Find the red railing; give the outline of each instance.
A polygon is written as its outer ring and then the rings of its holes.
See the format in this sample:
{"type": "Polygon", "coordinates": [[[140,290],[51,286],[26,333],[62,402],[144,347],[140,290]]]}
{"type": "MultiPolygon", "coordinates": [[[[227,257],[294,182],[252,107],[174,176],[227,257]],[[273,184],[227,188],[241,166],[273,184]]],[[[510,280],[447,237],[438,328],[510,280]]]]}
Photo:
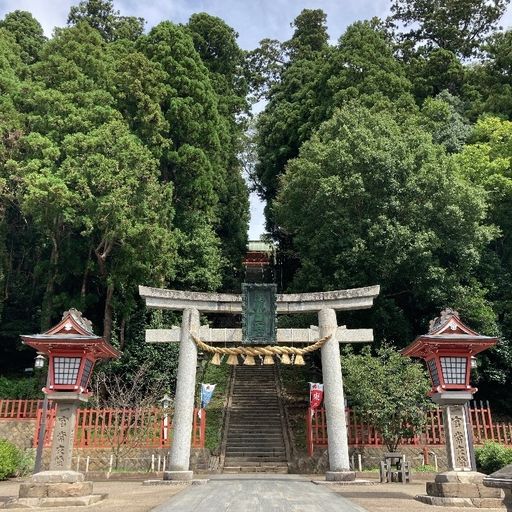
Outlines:
{"type": "MultiPolygon", "coordinates": [[[[165,414],[161,408],[135,409],[104,409],[89,408],[85,409],[78,409],[76,419],[74,446],[78,448],[105,448],[123,445],[144,448],[168,448],[171,443],[172,421],[172,414],[165,414]]],[[[205,445],[206,411],[202,409],[195,409],[193,418],[192,447],[202,449],[205,445]]],[[[55,421],[55,408],[49,408],[47,415],[44,447],[50,447],[55,421]]],[[[37,446],[43,410],[39,409],[37,414],[33,445],[37,446]]]]}
{"type": "MultiPolygon", "coordinates": [[[[497,442],[508,445],[512,445],[512,423],[493,422],[491,411],[488,403],[478,402],[472,402],[470,409],[470,418],[473,429],[474,444],[482,444],[489,441],[497,442]]],[[[355,409],[346,409],[346,417],[348,441],[351,446],[383,446],[382,438],[373,426],[362,421],[355,409]]],[[[406,445],[445,445],[442,411],[439,407],[428,412],[426,423],[421,432],[408,438],[402,439],[401,444],[406,445]]],[[[327,447],[327,428],[324,408],[313,410],[308,409],[306,416],[306,439],[308,454],[311,456],[315,447],[327,447]]]]}
{"type": "Polygon", "coordinates": [[[0,419],[35,419],[38,411],[42,405],[42,400],[8,399],[0,399],[0,419]]]}

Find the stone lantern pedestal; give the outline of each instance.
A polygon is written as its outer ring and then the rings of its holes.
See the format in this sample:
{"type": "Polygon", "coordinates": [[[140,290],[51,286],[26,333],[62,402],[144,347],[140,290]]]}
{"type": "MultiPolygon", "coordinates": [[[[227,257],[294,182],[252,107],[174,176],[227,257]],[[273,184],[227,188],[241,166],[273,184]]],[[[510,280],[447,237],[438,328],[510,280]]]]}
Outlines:
{"type": "Polygon", "coordinates": [[[20,484],[19,497],[7,503],[5,508],[29,508],[67,506],[86,506],[97,502],[108,495],[93,495],[93,481],[85,481],[84,474],[70,470],[71,464],[77,407],[80,402],[86,402],[88,398],[81,394],[69,392],[60,392],[51,398],[57,405],[49,470],[36,473],[26,482],[20,484]]]}
{"type": "Polygon", "coordinates": [[[105,498],[107,494],[93,494],[93,482],[89,481],[85,481],[83,474],[75,471],[50,471],[38,472],[32,476],[30,481],[20,484],[19,497],[7,503],[4,508],[24,508],[86,506],[97,502],[105,498]]]}
{"type": "Polygon", "coordinates": [[[475,471],[475,464],[470,423],[467,414],[467,403],[473,397],[471,392],[449,391],[432,394],[432,398],[443,410],[444,425],[449,471],[438,474],[433,482],[427,482],[426,487],[427,494],[416,496],[416,500],[436,506],[492,508],[500,508],[503,504],[503,492],[497,488],[491,488],[484,486],[484,474],[475,471]]]}
{"type": "Polygon", "coordinates": [[[76,421],[76,413],[79,403],[88,401],[89,393],[87,389],[96,360],[121,356],[119,352],[100,336],[96,336],[92,330],[92,324],[77,310],[71,309],[64,313],[61,321],[43,334],[21,335],[23,343],[36,349],[38,353],[48,355],[49,361],[48,386],[42,390],[57,405],[53,432],[51,454],[49,471],[40,471],[34,474],[29,481],[20,485],[19,497],[6,504],[6,508],[65,507],[89,505],[103,499],[106,495],[92,495],[93,483],[85,480],[83,474],[71,470],[76,421]]]}

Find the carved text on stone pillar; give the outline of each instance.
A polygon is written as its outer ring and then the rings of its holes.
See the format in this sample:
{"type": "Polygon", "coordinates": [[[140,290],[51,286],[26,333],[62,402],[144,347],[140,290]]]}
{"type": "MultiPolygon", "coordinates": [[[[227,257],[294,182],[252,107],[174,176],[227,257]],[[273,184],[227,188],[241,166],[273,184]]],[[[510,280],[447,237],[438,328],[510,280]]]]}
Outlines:
{"type": "Polygon", "coordinates": [[[466,427],[465,421],[464,412],[462,407],[452,407],[450,409],[451,430],[452,436],[452,440],[454,459],[453,463],[456,468],[464,469],[471,468],[471,466],[468,455],[468,451],[466,427]]]}

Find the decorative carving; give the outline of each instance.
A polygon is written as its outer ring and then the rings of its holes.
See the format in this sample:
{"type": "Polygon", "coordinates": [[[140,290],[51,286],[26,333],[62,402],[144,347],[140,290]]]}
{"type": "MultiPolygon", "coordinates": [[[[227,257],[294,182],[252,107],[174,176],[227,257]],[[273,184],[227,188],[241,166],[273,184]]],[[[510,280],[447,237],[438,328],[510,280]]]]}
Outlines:
{"type": "Polygon", "coordinates": [[[437,317],[430,321],[429,326],[429,333],[436,331],[439,327],[443,325],[453,316],[459,316],[459,313],[455,310],[451,308],[447,308],[442,310],[439,317],[437,317]]]}
{"type": "Polygon", "coordinates": [[[450,413],[451,425],[451,431],[452,437],[451,441],[453,448],[454,459],[453,464],[455,468],[464,469],[468,468],[471,469],[471,465],[468,456],[468,451],[466,429],[464,414],[461,407],[451,407],[450,413]]]}

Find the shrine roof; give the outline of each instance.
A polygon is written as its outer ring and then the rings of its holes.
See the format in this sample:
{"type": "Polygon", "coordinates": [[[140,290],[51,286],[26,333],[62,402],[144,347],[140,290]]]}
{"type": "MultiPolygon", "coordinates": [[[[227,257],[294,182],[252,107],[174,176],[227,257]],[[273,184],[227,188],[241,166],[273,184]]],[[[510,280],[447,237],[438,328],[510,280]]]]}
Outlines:
{"type": "Polygon", "coordinates": [[[417,337],[410,345],[401,351],[403,355],[417,357],[424,357],[429,354],[432,354],[440,350],[450,350],[457,351],[464,350],[472,354],[476,354],[492,346],[497,343],[498,339],[494,337],[482,335],[471,329],[460,319],[458,312],[448,308],[441,312],[441,315],[430,322],[428,333],[417,337]]]}
{"type": "Polygon", "coordinates": [[[55,348],[71,350],[83,350],[95,354],[97,358],[105,358],[118,357],[122,354],[107,342],[104,338],[95,334],[92,329],[92,323],[87,319],[80,312],[75,309],[70,309],[64,313],[60,322],[46,332],[41,334],[21,335],[22,343],[42,352],[47,353],[51,351],[55,348]]]}

